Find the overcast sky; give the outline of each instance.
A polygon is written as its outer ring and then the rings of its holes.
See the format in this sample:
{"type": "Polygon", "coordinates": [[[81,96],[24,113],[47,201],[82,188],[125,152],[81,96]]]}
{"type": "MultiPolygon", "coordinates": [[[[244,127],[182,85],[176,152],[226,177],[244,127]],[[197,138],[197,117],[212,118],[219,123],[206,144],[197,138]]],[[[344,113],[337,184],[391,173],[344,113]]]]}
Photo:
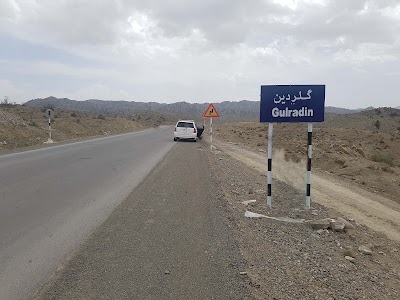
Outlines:
{"type": "Polygon", "coordinates": [[[352,108],[372,106],[400,106],[400,0],[198,0],[0,0],[0,97],[9,96],[10,100],[21,103],[33,98],[52,96],[81,100],[90,99],[171,102],[181,101],[194,102],[212,102],[248,100],[259,100],[260,86],[264,84],[326,84],[326,105],[352,108]]]}

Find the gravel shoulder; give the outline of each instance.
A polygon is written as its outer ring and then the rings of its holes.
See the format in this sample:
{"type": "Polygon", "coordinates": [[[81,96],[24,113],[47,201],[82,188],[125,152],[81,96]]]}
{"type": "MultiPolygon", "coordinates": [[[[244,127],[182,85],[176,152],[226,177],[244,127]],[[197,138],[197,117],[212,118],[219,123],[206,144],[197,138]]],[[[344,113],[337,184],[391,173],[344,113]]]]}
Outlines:
{"type": "MultiPolygon", "coordinates": [[[[312,200],[326,207],[334,209],[343,215],[357,220],[360,224],[365,225],[374,230],[382,233],[394,240],[400,242],[400,205],[392,200],[360,188],[346,181],[320,170],[313,170],[312,181],[312,200]]],[[[282,150],[274,151],[273,164],[273,177],[281,181],[289,183],[293,187],[300,191],[304,191],[304,186],[306,170],[305,162],[295,162],[286,160],[282,150]]],[[[267,174],[267,155],[263,152],[255,152],[242,146],[218,141],[217,146],[236,159],[240,160],[248,166],[257,170],[262,174],[267,174]]]]}
{"type": "Polygon", "coordinates": [[[226,205],[207,160],[206,146],[201,143],[182,143],[177,144],[146,178],[79,249],[62,265],[57,270],[49,281],[42,286],[32,298],[37,299],[251,299],[248,288],[248,277],[240,274],[245,267],[237,245],[229,226],[229,219],[226,213],[226,205]]]}
{"type": "MultiPolygon", "coordinates": [[[[389,239],[385,234],[375,231],[360,223],[358,219],[351,220],[354,229],[343,232],[334,232],[330,230],[315,230],[306,224],[293,224],[264,218],[258,219],[245,217],[246,210],[272,217],[288,217],[296,219],[315,220],[348,216],[327,206],[323,206],[313,201],[311,210],[305,210],[305,193],[280,180],[274,180],[273,189],[273,209],[266,207],[266,179],[265,172],[260,172],[260,166],[266,167],[267,159],[254,153],[254,157],[245,155],[236,148],[224,148],[217,142],[217,149],[209,156],[226,201],[232,228],[247,266],[246,270],[253,296],[258,299],[400,299],[400,242],[389,239]],[[366,248],[372,250],[367,254],[359,249],[366,248]],[[241,202],[253,200],[250,205],[241,202]]],[[[297,177],[291,169],[286,170],[292,179],[297,177]]]]}

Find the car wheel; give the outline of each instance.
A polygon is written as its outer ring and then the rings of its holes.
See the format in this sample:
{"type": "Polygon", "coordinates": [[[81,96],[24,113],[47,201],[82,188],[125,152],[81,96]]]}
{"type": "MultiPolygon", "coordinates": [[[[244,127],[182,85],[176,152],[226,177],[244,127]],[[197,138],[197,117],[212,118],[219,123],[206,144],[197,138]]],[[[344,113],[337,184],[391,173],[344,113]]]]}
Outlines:
{"type": "Polygon", "coordinates": [[[177,138],[174,138],[174,141],[177,141],[177,138]]]}
{"type": "Polygon", "coordinates": [[[197,139],[194,139],[194,142],[197,142],[197,139]]]}

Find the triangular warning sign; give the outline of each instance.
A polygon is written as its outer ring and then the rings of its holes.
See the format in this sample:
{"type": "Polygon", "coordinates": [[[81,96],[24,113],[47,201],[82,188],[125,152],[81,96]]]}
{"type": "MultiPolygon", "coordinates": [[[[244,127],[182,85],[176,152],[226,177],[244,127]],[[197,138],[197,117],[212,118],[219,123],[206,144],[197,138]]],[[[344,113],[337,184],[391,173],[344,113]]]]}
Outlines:
{"type": "Polygon", "coordinates": [[[203,115],[203,118],[215,118],[219,117],[219,114],[213,105],[214,104],[210,104],[207,109],[203,115]]]}

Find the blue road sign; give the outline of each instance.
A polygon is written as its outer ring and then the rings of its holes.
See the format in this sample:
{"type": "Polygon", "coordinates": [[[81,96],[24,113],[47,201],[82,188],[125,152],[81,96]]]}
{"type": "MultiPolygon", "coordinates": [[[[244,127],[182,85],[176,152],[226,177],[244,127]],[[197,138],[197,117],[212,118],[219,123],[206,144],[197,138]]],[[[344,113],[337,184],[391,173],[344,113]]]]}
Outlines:
{"type": "Polygon", "coordinates": [[[324,122],[325,100],[325,85],[263,85],[261,89],[260,116],[260,122],[267,122],[271,123],[280,122],[324,122]]]}

